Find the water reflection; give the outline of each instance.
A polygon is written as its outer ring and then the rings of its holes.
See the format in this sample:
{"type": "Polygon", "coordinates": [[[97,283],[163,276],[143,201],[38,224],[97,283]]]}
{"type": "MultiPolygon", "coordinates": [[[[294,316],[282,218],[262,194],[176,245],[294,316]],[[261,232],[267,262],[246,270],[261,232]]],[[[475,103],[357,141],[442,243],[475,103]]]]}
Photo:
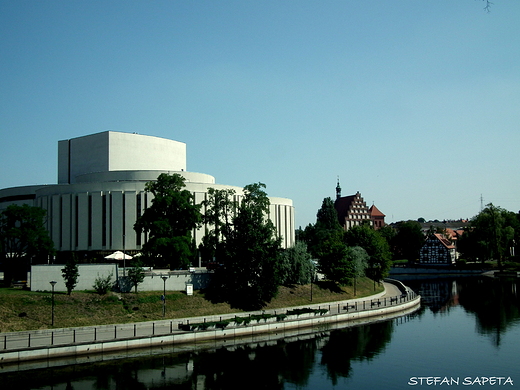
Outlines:
{"type": "Polygon", "coordinates": [[[334,385],[336,385],[339,377],[343,377],[348,378],[351,374],[352,369],[351,364],[354,361],[372,360],[376,356],[383,351],[386,345],[390,342],[394,324],[391,320],[381,323],[353,328],[346,329],[332,333],[327,341],[321,349],[321,364],[326,366],[328,375],[334,385]]]}
{"type": "Polygon", "coordinates": [[[405,283],[411,287],[422,296],[422,304],[434,313],[448,312],[451,308],[459,305],[475,317],[478,334],[490,335],[495,346],[500,346],[502,333],[520,321],[520,298],[517,292],[520,283],[518,278],[497,278],[482,276],[480,277],[444,278],[424,279],[418,278],[405,280],[405,283]]]}

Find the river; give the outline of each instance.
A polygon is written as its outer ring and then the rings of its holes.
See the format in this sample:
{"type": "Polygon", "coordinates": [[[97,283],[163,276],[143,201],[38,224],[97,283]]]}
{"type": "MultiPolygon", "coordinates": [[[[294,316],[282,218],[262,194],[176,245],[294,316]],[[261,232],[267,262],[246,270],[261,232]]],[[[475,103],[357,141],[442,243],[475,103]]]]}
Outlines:
{"type": "Polygon", "coordinates": [[[486,277],[467,277],[402,280],[423,297],[421,309],[403,316],[378,322],[335,330],[317,329],[314,334],[248,344],[234,344],[215,347],[204,345],[193,347],[186,346],[173,352],[165,350],[143,351],[137,356],[115,356],[102,362],[53,367],[0,374],[0,389],[124,390],[129,389],[335,389],[403,389],[441,387],[477,388],[482,389],[501,387],[511,388],[520,387],[520,302],[517,292],[519,281],[486,277]]]}

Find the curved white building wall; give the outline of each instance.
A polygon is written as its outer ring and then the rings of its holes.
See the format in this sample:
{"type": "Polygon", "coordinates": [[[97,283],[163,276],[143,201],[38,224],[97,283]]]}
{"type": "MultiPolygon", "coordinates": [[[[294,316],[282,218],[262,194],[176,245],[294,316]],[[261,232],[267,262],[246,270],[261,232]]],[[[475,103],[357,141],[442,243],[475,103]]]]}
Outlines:
{"type": "Polygon", "coordinates": [[[186,170],[186,143],[155,137],[136,134],[108,131],[100,133],[58,142],[58,183],[75,183],[78,176],[93,173],[126,170],[131,171],[148,170],[181,171],[186,170]]]}

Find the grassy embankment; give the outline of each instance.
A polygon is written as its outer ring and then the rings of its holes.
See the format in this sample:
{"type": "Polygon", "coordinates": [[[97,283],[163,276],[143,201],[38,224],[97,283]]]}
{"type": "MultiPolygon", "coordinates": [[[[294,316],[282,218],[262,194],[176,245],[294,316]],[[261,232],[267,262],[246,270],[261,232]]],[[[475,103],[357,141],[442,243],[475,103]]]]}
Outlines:
{"type": "MultiPolygon", "coordinates": [[[[161,292],[144,292],[120,294],[110,293],[102,296],[90,291],[74,292],[71,296],[61,293],[55,293],[55,328],[148,321],[163,319],[162,314],[163,303],[161,299],[161,292]]],[[[0,288],[0,332],[7,332],[51,328],[51,294],[47,292],[33,292],[9,288],[0,288]]],[[[341,289],[329,289],[326,284],[313,284],[313,301],[310,301],[311,285],[287,287],[281,287],[277,296],[263,309],[272,309],[343,300],[354,298],[352,285],[341,289]]],[[[183,292],[166,292],[166,317],[167,319],[241,312],[225,303],[213,303],[206,299],[204,292],[195,291],[193,296],[188,296],[183,292]]],[[[376,285],[376,292],[372,280],[364,279],[358,281],[356,298],[372,295],[383,290],[382,286],[376,285]]]]}

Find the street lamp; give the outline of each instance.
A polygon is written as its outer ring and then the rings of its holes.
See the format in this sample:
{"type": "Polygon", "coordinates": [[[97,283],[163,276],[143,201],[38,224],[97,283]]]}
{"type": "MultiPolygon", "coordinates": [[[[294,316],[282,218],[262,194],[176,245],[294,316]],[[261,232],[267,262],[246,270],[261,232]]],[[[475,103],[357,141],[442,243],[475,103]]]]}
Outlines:
{"type": "Polygon", "coordinates": [[[125,236],[123,233],[122,237],[123,251],[123,276],[126,276],[126,263],[125,246],[125,236]]]}
{"type": "Polygon", "coordinates": [[[54,289],[57,282],[55,281],[51,281],[50,283],[52,287],[51,300],[51,325],[54,326],[54,289]]]}
{"type": "Polygon", "coordinates": [[[166,305],[166,289],[165,287],[166,281],[168,277],[166,276],[161,276],[161,277],[163,281],[163,298],[162,296],[163,304],[163,317],[165,317],[166,305]]]}

